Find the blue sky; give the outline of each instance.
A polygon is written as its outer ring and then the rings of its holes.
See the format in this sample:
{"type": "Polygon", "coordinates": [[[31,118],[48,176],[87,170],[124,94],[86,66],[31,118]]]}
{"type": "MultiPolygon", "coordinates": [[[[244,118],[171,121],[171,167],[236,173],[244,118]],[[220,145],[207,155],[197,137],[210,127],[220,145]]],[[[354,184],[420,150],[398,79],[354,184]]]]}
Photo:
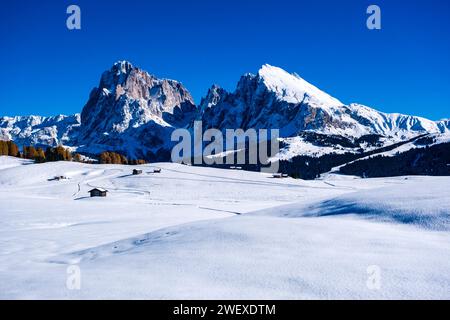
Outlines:
{"type": "Polygon", "coordinates": [[[197,0],[173,1],[133,0],[124,1],[112,0],[30,1],[4,1],[0,10],[1,40],[0,115],[20,115],[37,114],[44,115],[79,113],[87,100],[91,89],[98,84],[100,74],[118,60],[125,59],[157,76],[179,80],[188,88],[198,103],[212,83],[233,91],[240,76],[247,72],[256,73],[262,64],[269,63],[297,73],[306,80],[346,103],[359,102],[386,112],[397,112],[423,116],[436,120],[450,117],[450,0],[385,1],[345,0],[340,1],[324,0],[225,0],[215,1],[197,0]],[[366,28],[366,8],[371,4],[380,5],[382,12],[382,31],[371,31],[366,28]],[[82,30],[71,31],[66,28],[66,7],[71,4],[79,5],[82,12],[82,30]]]}

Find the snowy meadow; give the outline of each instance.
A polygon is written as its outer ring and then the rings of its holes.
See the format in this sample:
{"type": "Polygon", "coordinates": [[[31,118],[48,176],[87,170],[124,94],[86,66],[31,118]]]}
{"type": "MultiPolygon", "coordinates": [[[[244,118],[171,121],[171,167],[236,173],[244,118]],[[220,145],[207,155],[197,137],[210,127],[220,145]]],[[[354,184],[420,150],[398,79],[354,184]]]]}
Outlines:
{"type": "Polygon", "coordinates": [[[269,174],[162,163],[137,166],[84,164],[72,162],[34,164],[27,160],[1,156],[0,164],[0,299],[314,299],[450,299],[450,177],[427,177],[423,176],[368,179],[329,174],[318,180],[275,179],[269,174]],[[94,188],[108,189],[107,198],[90,198],[88,191],[94,188]],[[132,175],[133,168],[142,169],[142,174],[132,175]]]}

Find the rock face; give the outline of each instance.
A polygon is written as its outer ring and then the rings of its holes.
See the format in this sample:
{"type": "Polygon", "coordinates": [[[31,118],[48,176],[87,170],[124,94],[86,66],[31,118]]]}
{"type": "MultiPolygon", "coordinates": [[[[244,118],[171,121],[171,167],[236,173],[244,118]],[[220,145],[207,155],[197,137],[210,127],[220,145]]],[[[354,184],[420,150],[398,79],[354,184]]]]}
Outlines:
{"type": "Polygon", "coordinates": [[[234,92],[228,92],[214,84],[197,107],[187,89],[180,83],[173,80],[159,79],[125,61],[119,61],[101,76],[98,87],[93,89],[80,115],[49,117],[0,117],[0,139],[12,139],[20,145],[53,145],[61,144],[74,147],[80,152],[95,154],[105,151],[119,151],[133,158],[168,160],[171,148],[170,135],[176,128],[192,128],[194,120],[202,120],[204,129],[215,128],[222,130],[240,128],[245,129],[279,129],[285,147],[282,153],[286,159],[301,154],[318,154],[349,151],[367,147],[367,140],[377,147],[405,140],[426,133],[437,135],[449,133],[450,119],[437,122],[418,117],[396,114],[387,114],[359,104],[345,104],[327,94],[298,76],[269,65],[263,65],[256,75],[246,74],[241,77],[234,92]],[[332,146],[334,141],[344,141],[353,147],[341,150],[338,145],[332,146]],[[324,149],[323,141],[328,141],[324,149]]]}
{"type": "Polygon", "coordinates": [[[155,152],[164,146],[169,139],[172,128],[183,127],[191,122],[196,112],[196,107],[190,94],[181,83],[173,80],[161,80],[133,66],[128,62],[122,61],[114,64],[111,69],[102,74],[98,88],[94,88],[81,114],[81,121],[80,134],[77,141],[77,145],[83,145],[86,151],[105,150],[118,150],[137,157],[145,157],[147,152],[155,152]]]}

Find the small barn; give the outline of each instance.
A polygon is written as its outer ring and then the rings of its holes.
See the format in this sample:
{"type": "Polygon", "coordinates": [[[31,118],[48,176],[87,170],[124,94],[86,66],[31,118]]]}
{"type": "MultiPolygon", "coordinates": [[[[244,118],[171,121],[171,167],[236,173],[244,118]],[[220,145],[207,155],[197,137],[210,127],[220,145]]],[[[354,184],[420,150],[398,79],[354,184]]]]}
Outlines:
{"type": "Polygon", "coordinates": [[[283,178],[288,178],[289,176],[288,174],[280,173],[275,173],[271,176],[274,178],[280,179],[283,178]]]}
{"type": "Polygon", "coordinates": [[[143,173],[143,171],[139,169],[134,169],[132,173],[134,175],[139,175],[143,173]]]}
{"type": "Polygon", "coordinates": [[[107,195],[108,190],[101,188],[95,188],[89,191],[90,195],[90,197],[106,197],[107,195]]]}
{"type": "Polygon", "coordinates": [[[54,181],[67,180],[68,178],[64,176],[56,176],[47,180],[50,181],[54,181]]]}

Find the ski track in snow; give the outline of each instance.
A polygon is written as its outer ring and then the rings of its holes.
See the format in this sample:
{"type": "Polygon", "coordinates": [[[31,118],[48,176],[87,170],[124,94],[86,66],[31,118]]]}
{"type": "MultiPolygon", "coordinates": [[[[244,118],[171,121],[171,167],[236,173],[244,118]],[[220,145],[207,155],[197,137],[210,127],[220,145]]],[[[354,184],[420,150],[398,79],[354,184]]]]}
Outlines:
{"type": "Polygon", "coordinates": [[[144,174],[131,176],[132,166],[90,165],[66,162],[34,164],[18,159],[0,156],[0,299],[78,299],[82,298],[221,299],[363,299],[450,298],[450,201],[448,195],[450,177],[401,177],[378,179],[362,179],[329,173],[316,181],[285,179],[271,181],[269,175],[254,172],[185,166],[167,163],[141,166],[144,174]],[[81,271],[81,290],[66,289],[67,266],[77,264],[81,271]],[[381,271],[381,288],[373,291],[367,287],[367,268],[373,265],[379,266],[381,271]],[[87,192],[96,186],[110,190],[107,198],[89,198],[87,192]],[[47,181],[57,175],[66,175],[69,180],[47,181]],[[163,169],[160,174],[149,173],[156,167],[163,169]]]}

